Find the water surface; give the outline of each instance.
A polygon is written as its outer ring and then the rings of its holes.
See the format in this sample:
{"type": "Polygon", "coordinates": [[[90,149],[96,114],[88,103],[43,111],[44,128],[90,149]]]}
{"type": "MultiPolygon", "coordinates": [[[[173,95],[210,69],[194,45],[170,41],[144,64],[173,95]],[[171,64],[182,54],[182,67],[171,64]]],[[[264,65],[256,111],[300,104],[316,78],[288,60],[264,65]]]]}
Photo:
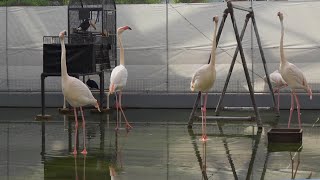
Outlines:
{"type": "MultiPolygon", "coordinates": [[[[100,115],[85,111],[86,121],[86,137],[88,155],[84,156],[80,153],[83,148],[83,132],[80,120],[78,131],[78,155],[74,156],[72,152],[74,147],[74,134],[75,130],[73,117],[69,117],[58,113],[57,109],[47,109],[47,113],[52,115],[52,120],[44,122],[35,121],[33,117],[41,111],[35,108],[21,108],[17,109],[3,108],[0,113],[0,180],[18,180],[22,179],[43,180],[47,179],[54,180],[92,179],[96,180],[103,179],[139,180],[143,179],[162,180],[235,179],[264,179],[269,180],[280,179],[320,178],[319,157],[320,142],[319,121],[314,125],[318,117],[318,111],[302,110],[303,132],[303,142],[301,147],[296,151],[283,146],[281,150],[268,150],[268,144],[267,133],[270,128],[287,128],[288,111],[281,111],[281,117],[276,117],[272,112],[261,112],[264,127],[260,132],[254,123],[247,122],[243,123],[218,123],[210,120],[207,125],[209,140],[205,143],[199,141],[201,134],[201,128],[200,121],[196,121],[191,131],[186,127],[191,109],[128,109],[124,112],[134,128],[128,132],[122,128],[117,133],[114,129],[116,117],[115,113],[100,115]]],[[[297,128],[296,111],[292,121],[292,128],[297,128]]],[[[227,112],[228,115],[244,115],[252,113],[241,113],[227,112]]],[[[213,114],[213,110],[208,110],[208,115],[213,114]]]]}

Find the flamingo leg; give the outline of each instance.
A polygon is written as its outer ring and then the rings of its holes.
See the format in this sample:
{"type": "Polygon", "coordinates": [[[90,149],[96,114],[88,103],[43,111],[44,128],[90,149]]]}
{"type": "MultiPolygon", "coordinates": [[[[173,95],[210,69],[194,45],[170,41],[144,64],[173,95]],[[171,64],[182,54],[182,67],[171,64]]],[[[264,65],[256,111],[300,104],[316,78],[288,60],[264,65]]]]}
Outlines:
{"type": "Polygon", "coordinates": [[[124,116],[126,122],[126,126],[127,130],[130,129],[132,129],[132,127],[129,123],[126,117],[122,108],[121,97],[122,95],[120,90],[119,95],[119,107],[121,111],[123,116],[124,116]]]}
{"type": "Polygon", "coordinates": [[[202,136],[201,140],[204,141],[208,140],[207,139],[206,130],[206,109],[207,99],[208,93],[206,93],[204,97],[204,100],[202,110],[202,136]]]}
{"type": "Polygon", "coordinates": [[[279,113],[279,109],[280,97],[280,89],[278,87],[277,92],[277,96],[278,94],[277,101],[277,109],[279,113]]]}
{"type": "Polygon", "coordinates": [[[82,119],[83,133],[83,140],[84,148],[82,152],[81,153],[85,155],[87,154],[86,145],[86,136],[85,123],[86,125],[84,116],[83,112],[82,107],[80,107],[81,115],[82,115],[82,119]]]}
{"type": "Polygon", "coordinates": [[[74,111],[75,121],[75,142],[73,154],[76,155],[77,153],[77,148],[76,150],[77,144],[77,137],[78,127],[77,112],[76,107],[74,107],[74,111]]]}
{"type": "Polygon", "coordinates": [[[300,105],[299,100],[295,92],[293,92],[296,102],[297,106],[297,112],[298,116],[299,128],[301,128],[301,119],[300,114],[301,116],[300,111],[300,105]]]}
{"type": "MultiPolygon", "coordinates": [[[[202,134],[204,131],[204,116],[203,103],[203,97],[202,93],[200,98],[201,102],[201,113],[202,117],[201,115],[202,119],[202,134]]],[[[203,141],[203,135],[200,140],[203,141]]]]}
{"type": "Polygon", "coordinates": [[[290,128],[291,119],[292,117],[292,113],[294,109],[294,99],[293,90],[291,93],[291,102],[290,113],[288,123],[288,128],[290,128]]]}

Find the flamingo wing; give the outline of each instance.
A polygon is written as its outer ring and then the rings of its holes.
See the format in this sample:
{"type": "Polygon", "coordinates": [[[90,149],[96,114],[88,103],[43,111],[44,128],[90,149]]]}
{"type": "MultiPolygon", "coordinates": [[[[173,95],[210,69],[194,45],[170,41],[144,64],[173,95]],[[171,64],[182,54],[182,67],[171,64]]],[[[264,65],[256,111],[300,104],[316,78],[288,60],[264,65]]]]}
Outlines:
{"type": "Polygon", "coordinates": [[[275,84],[274,85],[274,86],[279,87],[285,85],[286,85],[286,83],[284,79],[283,79],[281,74],[280,74],[278,70],[275,71],[269,75],[271,83],[275,84]]]}
{"type": "Polygon", "coordinates": [[[285,69],[283,73],[282,71],[282,75],[284,79],[288,84],[290,86],[293,88],[301,88],[301,87],[306,85],[306,79],[302,71],[297,67],[294,64],[290,63],[285,69]]]}
{"type": "Polygon", "coordinates": [[[120,66],[115,67],[112,72],[110,78],[110,90],[112,85],[114,87],[113,89],[115,90],[119,88],[121,88],[125,86],[126,86],[127,79],[128,75],[127,69],[122,65],[118,65],[120,66]]]}
{"type": "Polygon", "coordinates": [[[66,82],[63,88],[64,95],[69,103],[73,106],[76,107],[88,105],[92,103],[95,98],[93,96],[91,92],[87,86],[80,80],[76,78],[72,77],[70,77],[66,82]]]}
{"type": "Polygon", "coordinates": [[[209,64],[205,64],[198,69],[193,76],[190,85],[190,89],[193,91],[206,91],[210,89],[213,85],[215,78],[215,69],[209,69],[211,68],[209,64]]]}

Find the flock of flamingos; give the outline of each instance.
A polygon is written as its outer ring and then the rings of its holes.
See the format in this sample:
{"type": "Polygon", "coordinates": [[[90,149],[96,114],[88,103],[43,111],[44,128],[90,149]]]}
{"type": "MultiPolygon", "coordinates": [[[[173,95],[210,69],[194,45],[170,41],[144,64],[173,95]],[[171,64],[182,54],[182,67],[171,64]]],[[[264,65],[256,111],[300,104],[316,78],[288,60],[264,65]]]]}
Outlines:
{"type": "MultiPolygon", "coordinates": [[[[298,115],[299,126],[301,129],[300,106],[299,100],[296,94],[296,89],[303,89],[307,91],[312,100],[312,92],[302,71],[292,63],[288,62],[284,55],[283,46],[284,27],[283,26],[283,14],[279,11],[278,14],[281,26],[280,53],[280,62],[279,71],[277,70],[269,75],[276,92],[279,92],[280,88],[287,86],[291,88],[291,105],[288,126],[289,129],[294,107],[294,101],[296,102],[298,115]]],[[[80,153],[87,154],[85,139],[85,119],[83,113],[82,106],[88,105],[92,105],[100,111],[98,103],[87,86],[83,82],[76,78],[69,76],[67,72],[66,59],[66,51],[64,38],[66,31],[59,32],[59,36],[61,43],[61,68],[62,90],[64,96],[69,104],[74,108],[75,122],[75,127],[78,128],[77,109],[79,106],[82,117],[83,137],[84,150],[80,153]]],[[[213,19],[215,26],[213,37],[213,43],[211,51],[211,60],[209,64],[206,64],[197,69],[192,77],[190,85],[191,91],[200,91],[204,93],[203,102],[203,106],[201,107],[202,119],[202,134],[201,141],[207,141],[206,128],[206,108],[208,92],[214,84],[216,77],[215,63],[216,41],[217,26],[219,18],[216,15],[213,19]]],[[[132,128],[124,114],[121,104],[121,92],[127,81],[128,73],[125,67],[124,54],[124,50],[122,44],[122,33],[127,30],[131,30],[130,26],[124,26],[117,29],[117,33],[120,50],[120,64],[113,69],[111,75],[110,80],[109,93],[111,94],[116,93],[116,109],[121,111],[125,119],[127,130],[132,128]],[[117,93],[119,94],[117,98],[117,93]]],[[[76,144],[75,143],[73,154],[77,154],[76,144]]],[[[117,119],[116,130],[119,128],[119,123],[117,119]]],[[[279,107],[279,94],[278,95],[278,109],[279,107]]],[[[76,134],[74,138],[78,138],[76,134]]]]}

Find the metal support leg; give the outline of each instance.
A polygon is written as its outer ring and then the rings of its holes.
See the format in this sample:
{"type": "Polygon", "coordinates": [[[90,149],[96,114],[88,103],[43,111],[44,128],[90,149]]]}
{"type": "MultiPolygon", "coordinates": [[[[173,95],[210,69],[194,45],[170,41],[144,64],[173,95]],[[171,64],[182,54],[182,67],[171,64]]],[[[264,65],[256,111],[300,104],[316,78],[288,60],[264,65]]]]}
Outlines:
{"type": "Polygon", "coordinates": [[[257,41],[259,48],[263,64],[263,65],[267,79],[267,82],[269,87],[270,93],[271,93],[274,106],[274,109],[276,109],[276,103],[275,99],[274,94],[271,83],[269,76],[268,70],[266,64],[266,62],[263,50],[261,43],[260,38],[257,27],[253,11],[252,14],[252,21],[254,28],[255,33],[256,35],[257,41]]]}
{"type": "Polygon", "coordinates": [[[244,70],[248,86],[252,102],[253,107],[255,112],[257,122],[257,126],[260,127],[262,127],[261,118],[256,104],[254,95],[253,86],[252,88],[250,77],[245,59],[245,58],[241,42],[238,31],[237,27],[236,22],[233,11],[232,4],[229,0],[228,2],[228,6],[230,13],[232,22],[236,37],[237,42],[240,52],[240,54],[244,70]]]}
{"type": "MultiPolygon", "coordinates": [[[[228,84],[230,80],[231,76],[235,63],[236,59],[238,54],[239,48],[237,47],[233,56],[233,58],[230,67],[225,83],[222,93],[220,97],[215,111],[217,116],[218,116],[221,110],[222,103],[228,86],[228,84]]],[[[251,13],[247,14],[244,25],[242,29],[240,37],[240,41],[242,41],[247,25],[250,17],[251,15],[249,14],[251,13]]]]}
{"type": "Polygon", "coordinates": [[[199,102],[201,98],[201,92],[199,91],[196,99],[194,103],[192,111],[189,117],[188,128],[192,128],[194,115],[197,108],[198,108],[199,102]]]}

